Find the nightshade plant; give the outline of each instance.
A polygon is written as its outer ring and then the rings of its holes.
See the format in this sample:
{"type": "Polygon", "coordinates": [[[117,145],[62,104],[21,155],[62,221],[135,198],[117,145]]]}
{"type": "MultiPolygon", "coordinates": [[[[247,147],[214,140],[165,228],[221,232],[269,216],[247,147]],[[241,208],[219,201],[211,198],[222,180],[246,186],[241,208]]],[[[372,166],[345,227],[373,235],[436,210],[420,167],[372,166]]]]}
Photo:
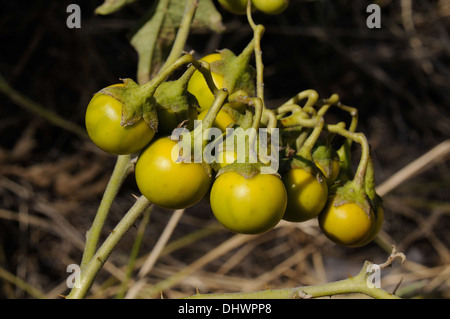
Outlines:
{"type": "MultiPolygon", "coordinates": [[[[281,221],[296,223],[318,218],[323,233],[336,244],[353,247],[365,245],[375,238],[383,222],[382,200],[376,193],[370,147],[364,134],[357,132],[358,109],[344,105],[337,94],[322,98],[314,89],[305,89],[275,108],[266,108],[264,94],[264,69],[261,42],[265,28],[253,20],[252,13],[255,9],[270,14],[278,14],[287,8],[289,1],[272,1],[264,7],[261,1],[219,1],[219,5],[235,14],[246,14],[254,36],[240,52],[235,53],[223,47],[198,60],[193,53],[183,52],[191,29],[200,25],[209,27],[213,31],[221,31],[220,15],[212,0],[158,0],[152,10],[152,16],[135,34],[131,40],[139,55],[137,80],[123,79],[121,83],[103,88],[93,97],[86,115],[86,126],[90,137],[100,148],[117,156],[117,162],[91,227],[87,233],[85,250],[82,257],[80,284],[72,289],[66,298],[85,298],[95,278],[116,245],[129,228],[154,205],[168,209],[181,210],[193,206],[206,196],[210,196],[211,209],[216,219],[229,231],[245,234],[257,234],[269,231],[281,221]],[[99,247],[99,237],[111,206],[127,174],[134,174],[141,195],[104,242],[99,247]],[[348,127],[345,122],[330,123],[324,120],[326,114],[332,107],[348,112],[351,120],[348,127]],[[355,173],[351,167],[350,149],[353,143],[359,146],[361,155],[355,173]],[[205,161],[202,157],[207,146],[213,149],[216,162],[205,161]],[[236,145],[230,139],[239,129],[247,133],[236,145]],[[332,140],[339,135],[343,141],[338,149],[333,149],[332,140]],[[108,107],[121,107],[113,122],[108,107]],[[167,42],[171,45],[168,55],[163,54],[167,42]],[[276,170],[266,170],[273,162],[277,162],[276,170]],[[121,138],[107,138],[110,131],[121,138]],[[262,129],[270,134],[263,139],[262,129]],[[170,134],[180,129],[184,134],[170,134]],[[197,157],[199,144],[201,152],[199,161],[197,157]]],[[[382,289],[367,287],[369,261],[365,263],[359,275],[342,281],[322,285],[242,294],[196,295],[196,298],[220,297],[225,298],[263,298],[314,297],[353,292],[360,292],[376,298],[396,298],[382,289]]],[[[97,9],[97,13],[111,14],[132,0],[107,1],[97,9]]],[[[386,266],[402,255],[394,251],[386,266]]]]}

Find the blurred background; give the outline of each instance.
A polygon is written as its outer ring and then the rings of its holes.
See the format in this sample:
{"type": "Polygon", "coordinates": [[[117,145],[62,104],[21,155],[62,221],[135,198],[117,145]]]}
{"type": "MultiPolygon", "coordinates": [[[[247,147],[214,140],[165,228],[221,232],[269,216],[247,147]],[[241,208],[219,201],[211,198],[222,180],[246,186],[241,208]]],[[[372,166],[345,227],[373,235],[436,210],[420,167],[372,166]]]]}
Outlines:
{"type": "MultiPolygon", "coordinates": [[[[366,259],[379,264],[387,259],[394,244],[408,259],[382,271],[381,287],[407,298],[450,298],[450,106],[450,4],[447,0],[314,1],[292,0],[288,10],[276,17],[255,12],[254,20],[267,28],[262,40],[267,104],[274,107],[305,89],[315,89],[323,98],[337,92],[342,102],[359,109],[359,131],[365,133],[373,149],[378,189],[385,202],[385,223],[377,240],[361,248],[338,247],[322,235],[315,221],[298,224],[285,224],[261,236],[234,235],[217,226],[206,200],[188,209],[175,221],[172,212],[156,208],[152,210],[130,285],[128,297],[161,298],[175,298],[194,294],[197,290],[203,293],[263,290],[267,288],[285,288],[329,282],[357,274],[366,259]],[[381,7],[381,28],[368,29],[366,7],[375,2],[381,7]],[[140,281],[134,276],[150,257],[155,260],[140,281]],[[161,252],[151,251],[164,232],[170,234],[161,252]]],[[[96,91],[127,77],[136,79],[138,56],[129,41],[129,35],[154,1],[140,0],[109,16],[94,15],[94,11],[103,1],[3,1],[0,21],[0,298],[59,298],[67,293],[67,265],[80,263],[85,233],[89,229],[116,158],[97,149],[84,135],[84,113],[89,100],[96,91]],[[67,6],[75,2],[81,7],[81,29],[70,29],[66,26],[67,6]],[[68,122],[56,122],[53,113],[68,122]]],[[[219,34],[206,29],[190,34],[186,50],[194,50],[199,57],[224,47],[239,53],[251,39],[252,33],[245,17],[226,13],[216,3],[226,30],[219,34]]],[[[127,233],[98,276],[89,296],[95,298],[114,298],[120,291],[132,247],[139,228],[139,223],[127,233]]],[[[104,239],[139,195],[133,176],[128,177],[113,205],[104,230],[104,239]]]]}

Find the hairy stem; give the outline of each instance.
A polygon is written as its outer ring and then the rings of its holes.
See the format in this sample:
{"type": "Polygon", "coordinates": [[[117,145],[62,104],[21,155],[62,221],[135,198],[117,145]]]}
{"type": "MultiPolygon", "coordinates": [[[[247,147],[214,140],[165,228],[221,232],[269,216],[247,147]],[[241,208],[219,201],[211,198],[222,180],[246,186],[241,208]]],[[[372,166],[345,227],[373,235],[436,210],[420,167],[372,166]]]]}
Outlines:
{"type": "Polygon", "coordinates": [[[150,215],[152,210],[152,206],[148,207],[143,215],[141,223],[139,226],[135,241],[131,252],[126,271],[126,278],[122,283],[119,291],[117,295],[116,294],[116,299],[123,299],[125,295],[128,288],[128,284],[133,273],[136,262],[137,259],[147,226],[150,220],[150,215]]]}
{"type": "Polygon", "coordinates": [[[97,274],[108,258],[113,250],[124,235],[136,221],[146,210],[151,204],[144,196],[141,196],[124,216],[116,226],[91,260],[81,272],[80,285],[74,287],[70,293],[66,298],[69,299],[80,299],[85,298],[97,274]]]}
{"type": "Polygon", "coordinates": [[[165,69],[165,67],[170,65],[180,57],[184,49],[185,44],[188,37],[192,21],[196,11],[198,4],[199,0],[188,0],[184,14],[174,42],[170,52],[161,70],[165,69]]]}
{"type": "Polygon", "coordinates": [[[299,287],[285,289],[267,290],[245,293],[229,293],[207,294],[197,294],[185,299],[279,299],[302,298],[316,298],[341,294],[356,293],[361,293],[376,299],[397,299],[400,298],[382,289],[370,284],[371,276],[372,272],[370,267],[373,263],[366,261],[364,264],[362,269],[358,275],[339,281],[323,284],[299,287]]]}
{"type": "Polygon", "coordinates": [[[324,126],[324,121],[323,117],[317,117],[319,118],[315,118],[316,122],[313,131],[311,132],[306,140],[298,151],[298,155],[299,155],[304,158],[309,160],[312,161],[312,150],[320,135],[324,126]]]}
{"type": "Polygon", "coordinates": [[[300,92],[280,106],[279,108],[285,107],[285,106],[294,104],[298,104],[301,100],[306,99],[308,99],[307,100],[303,107],[302,106],[303,111],[312,115],[316,113],[314,106],[317,103],[319,96],[316,90],[309,89],[300,92]]]}
{"type": "Polygon", "coordinates": [[[109,213],[110,208],[121,186],[123,181],[131,169],[130,155],[119,155],[117,158],[116,164],[104,193],[92,225],[86,236],[86,242],[81,263],[81,269],[83,269],[91,260],[97,249],[98,243],[104,223],[109,213]]]}
{"type": "Polygon", "coordinates": [[[366,137],[363,133],[357,133],[349,131],[344,128],[340,125],[336,124],[337,125],[326,125],[325,127],[329,132],[336,133],[347,138],[349,140],[354,141],[360,144],[361,148],[361,156],[355,175],[354,180],[359,186],[364,187],[364,182],[367,166],[370,159],[370,147],[366,137]]]}

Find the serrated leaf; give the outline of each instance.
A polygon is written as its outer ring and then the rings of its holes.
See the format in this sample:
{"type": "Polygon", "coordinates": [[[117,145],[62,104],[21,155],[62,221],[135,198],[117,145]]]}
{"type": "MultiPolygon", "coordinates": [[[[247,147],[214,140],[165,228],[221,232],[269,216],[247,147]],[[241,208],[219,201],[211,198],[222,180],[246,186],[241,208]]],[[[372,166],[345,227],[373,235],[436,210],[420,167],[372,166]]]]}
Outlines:
{"type": "Polygon", "coordinates": [[[115,12],[118,11],[125,6],[133,2],[138,1],[136,0],[105,0],[104,3],[96,8],[95,11],[96,14],[107,15],[115,12]]]}

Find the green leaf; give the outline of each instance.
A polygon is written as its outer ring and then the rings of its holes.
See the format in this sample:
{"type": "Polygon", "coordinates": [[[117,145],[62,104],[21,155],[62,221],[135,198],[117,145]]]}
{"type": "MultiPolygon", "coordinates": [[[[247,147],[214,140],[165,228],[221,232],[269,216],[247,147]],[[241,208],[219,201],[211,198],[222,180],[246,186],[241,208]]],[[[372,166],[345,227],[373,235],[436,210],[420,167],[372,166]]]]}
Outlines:
{"type": "MultiPolygon", "coordinates": [[[[222,23],[222,16],[216,8],[212,0],[199,0],[199,4],[191,27],[192,30],[206,28],[219,33],[224,31],[226,29],[222,23]]],[[[186,0],[171,0],[171,4],[169,9],[169,13],[174,23],[175,27],[178,27],[182,19],[186,4],[186,0]]]]}
{"type": "Polygon", "coordinates": [[[147,15],[144,17],[143,22],[138,28],[137,32],[135,32],[130,41],[132,46],[135,48],[138,54],[138,72],[137,76],[139,84],[145,83],[149,81],[153,58],[153,54],[157,44],[161,28],[163,24],[166,12],[170,2],[169,0],[160,0],[156,8],[152,7],[147,15]]]}
{"type": "Polygon", "coordinates": [[[136,0],[105,0],[103,4],[97,7],[95,11],[96,14],[107,15],[115,12],[120,10],[123,7],[133,2],[138,1],[136,0]]]}
{"type": "MultiPolygon", "coordinates": [[[[152,7],[144,18],[138,29],[132,36],[130,42],[137,52],[139,57],[138,68],[138,82],[143,83],[148,82],[151,78],[159,69],[164,62],[176,36],[176,32],[183,18],[187,1],[185,0],[159,0],[156,8],[152,7]]],[[[212,0],[200,0],[191,28],[192,29],[208,28],[216,32],[220,32],[224,30],[221,14],[217,10],[214,5],[212,0]]]]}

